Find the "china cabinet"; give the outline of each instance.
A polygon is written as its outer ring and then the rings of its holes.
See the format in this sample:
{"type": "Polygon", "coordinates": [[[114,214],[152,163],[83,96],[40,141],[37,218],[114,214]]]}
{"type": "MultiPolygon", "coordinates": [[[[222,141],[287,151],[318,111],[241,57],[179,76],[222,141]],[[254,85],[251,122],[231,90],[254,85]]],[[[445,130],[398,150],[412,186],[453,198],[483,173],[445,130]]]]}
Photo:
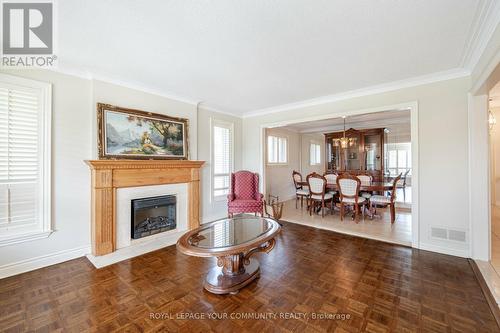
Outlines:
{"type": "Polygon", "coordinates": [[[347,172],[354,175],[363,174],[368,174],[373,176],[373,181],[383,181],[384,159],[384,128],[357,130],[351,128],[345,132],[345,137],[348,139],[340,140],[344,137],[344,132],[325,133],[326,161],[326,167],[327,172],[334,172],[340,174],[347,172]]]}

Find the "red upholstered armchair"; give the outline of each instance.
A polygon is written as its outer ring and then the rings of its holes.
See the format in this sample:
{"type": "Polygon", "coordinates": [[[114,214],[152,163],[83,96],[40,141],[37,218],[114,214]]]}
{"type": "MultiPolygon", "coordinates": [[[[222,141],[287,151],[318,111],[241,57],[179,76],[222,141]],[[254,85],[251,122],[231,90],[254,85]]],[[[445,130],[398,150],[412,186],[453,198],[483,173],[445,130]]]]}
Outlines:
{"type": "Polygon", "coordinates": [[[239,171],[231,174],[231,191],[228,197],[228,216],[231,217],[236,213],[260,213],[263,217],[263,194],[259,193],[259,176],[257,173],[253,173],[249,171],[239,171]]]}

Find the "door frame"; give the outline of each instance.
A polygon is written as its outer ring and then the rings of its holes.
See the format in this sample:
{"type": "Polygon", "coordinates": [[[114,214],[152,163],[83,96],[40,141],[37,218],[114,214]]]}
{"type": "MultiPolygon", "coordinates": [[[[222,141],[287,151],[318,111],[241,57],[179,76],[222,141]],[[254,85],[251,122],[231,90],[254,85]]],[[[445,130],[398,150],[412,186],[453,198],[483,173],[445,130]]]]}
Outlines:
{"type": "Polygon", "coordinates": [[[260,161],[259,166],[260,170],[263,193],[267,195],[265,186],[266,182],[266,148],[265,146],[266,142],[265,137],[267,128],[273,128],[311,121],[323,120],[345,116],[350,116],[373,113],[388,111],[410,111],[411,131],[412,165],[412,202],[411,206],[412,226],[412,248],[420,248],[420,242],[419,203],[419,146],[418,142],[419,138],[418,133],[419,121],[418,114],[418,101],[411,101],[403,103],[391,105],[383,105],[375,107],[363,109],[343,110],[334,111],[330,113],[319,115],[267,123],[260,124],[260,161]]]}

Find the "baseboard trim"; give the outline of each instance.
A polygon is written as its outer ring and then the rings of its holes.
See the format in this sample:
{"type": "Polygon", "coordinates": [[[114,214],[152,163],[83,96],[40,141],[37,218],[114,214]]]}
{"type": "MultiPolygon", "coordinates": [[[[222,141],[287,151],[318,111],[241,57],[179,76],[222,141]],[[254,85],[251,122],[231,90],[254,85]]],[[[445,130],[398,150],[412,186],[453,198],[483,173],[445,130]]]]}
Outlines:
{"type": "Polygon", "coordinates": [[[436,245],[425,243],[420,242],[419,247],[419,249],[438,253],[455,256],[466,258],[470,258],[468,250],[464,250],[452,249],[436,245]]]}
{"type": "Polygon", "coordinates": [[[86,255],[92,251],[90,245],[86,245],[88,246],[84,246],[66,250],[60,251],[54,253],[36,257],[1,266],[0,267],[0,279],[19,274],[56,264],[81,257],[86,255]]]}
{"type": "Polygon", "coordinates": [[[476,278],[485,297],[492,313],[500,329],[500,309],[484,278],[476,262],[472,259],[468,259],[468,261],[476,278]]]}

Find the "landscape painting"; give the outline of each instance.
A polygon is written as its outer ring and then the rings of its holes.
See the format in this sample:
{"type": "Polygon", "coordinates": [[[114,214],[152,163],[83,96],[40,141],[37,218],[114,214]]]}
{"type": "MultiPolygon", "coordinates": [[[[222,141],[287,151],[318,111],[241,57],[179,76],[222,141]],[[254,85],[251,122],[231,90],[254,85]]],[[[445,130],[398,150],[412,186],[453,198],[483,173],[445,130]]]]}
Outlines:
{"type": "Polygon", "coordinates": [[[137,110],[127,109],[99,103],[98,108],[99,142],[99,156],[104,159],[115,158],[146,159],[187,159],[188,144],[187,143],[187,119],[171,117],[137,110]]]}

